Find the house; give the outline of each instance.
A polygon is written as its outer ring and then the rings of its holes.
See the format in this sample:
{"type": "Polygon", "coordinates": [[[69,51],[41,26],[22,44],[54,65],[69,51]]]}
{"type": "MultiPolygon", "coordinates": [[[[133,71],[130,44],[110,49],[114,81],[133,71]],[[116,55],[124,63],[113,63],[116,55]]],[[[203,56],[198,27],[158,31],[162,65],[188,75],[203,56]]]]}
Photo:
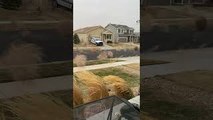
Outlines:
{"type": "Polygon", "coordinates": [[[108,42],[112,42],[113,34],[110,30],[108,30],[101,26],[94,26],[90,27],[87,27],[79,29],[74,31],[73,33],[78,35],[81,42],[85,43],[89,43],[92,37],[96,37],[100,38],[103,42],[107,43],[108,42]]]}
{"type": "Polygon", "coordinates": [[[154,5],[202,5],[213,4],[213,1],[211,0],[141,0],[141,5],[145,6],[154,5]]]}
{"type": "Polygon", "coordinates": [[[113,39],[114,41],[112,42],[138,42],[138,41],[137,37],[138,38],[134,33],[134,29],[125,25],[113,24],[109,23],[111,24],[108,24],[105,28],[111,31],[112,31],[113,35],[113,39]]]}

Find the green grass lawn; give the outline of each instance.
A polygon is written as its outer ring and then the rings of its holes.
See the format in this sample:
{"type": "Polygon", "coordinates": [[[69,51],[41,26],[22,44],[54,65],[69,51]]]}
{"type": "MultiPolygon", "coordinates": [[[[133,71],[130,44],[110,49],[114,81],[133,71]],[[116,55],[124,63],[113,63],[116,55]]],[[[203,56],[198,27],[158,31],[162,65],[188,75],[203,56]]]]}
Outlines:
{"type": "Polygon", "coordinates": [[[97,75],[102,77],[104,76],[113,75],[118,76],[122,78],[126,81],[127,81],[130,87],[135,87],[139,86],[140,82],[140,76],[129,74],[125,72],[124,73],[121,69],[114,67],[116,68],[108,68],[96,70],[94,70],[90,71],[97,75]]]}

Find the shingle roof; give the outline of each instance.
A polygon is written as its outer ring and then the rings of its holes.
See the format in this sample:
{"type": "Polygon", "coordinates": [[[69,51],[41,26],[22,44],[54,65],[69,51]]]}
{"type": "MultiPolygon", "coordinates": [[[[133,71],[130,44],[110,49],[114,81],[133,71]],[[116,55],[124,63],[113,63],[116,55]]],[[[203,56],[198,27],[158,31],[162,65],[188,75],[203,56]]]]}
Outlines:
{"type": "Polygon", "coordinates": [[[113,26],[117,28],[132,29],[134,28],[129,27],[126,25],[114,24],[110,24],[113,26]]]}
{"type": "Polygon", "coordinates": [[[92,27],[87,27],[79,29],[74,31],[74,33],[88,33],[88,32],[96,29],[102,27],[100,26],[90,26],[92,27]]]}

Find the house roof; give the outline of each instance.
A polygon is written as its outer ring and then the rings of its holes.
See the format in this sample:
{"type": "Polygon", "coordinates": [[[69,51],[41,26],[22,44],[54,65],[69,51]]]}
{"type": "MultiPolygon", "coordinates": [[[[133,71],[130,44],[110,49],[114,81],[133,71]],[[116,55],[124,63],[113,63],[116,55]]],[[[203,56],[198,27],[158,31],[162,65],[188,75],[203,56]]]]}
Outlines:
{"type": "Polygon", "coordinates": [[[97,29],[100,28],[104,29],[109,32],[112,33],[112,32],[106,29],[101,26],[90,26],[92,27],[87,27],[79,29],[74,31],[74,33],[78,33],[85,34],[89,33],[89,32],[97,29]]]}
{"type": "Polygon", "coordinates": [[[100,27],[101,26],[90,26],[92,27],[87,27],[78,29],[73,32],[75,33],[88,33],[88,32],[96,29],[100,27]]]}
{"type": "Polygon", "coordinates": [[[134,29],[126,25],[116,24],[110,24],[112,23],[108,24],[109,25],[111,25],[115,27],[116,28],[131,29],[134,29]]]}

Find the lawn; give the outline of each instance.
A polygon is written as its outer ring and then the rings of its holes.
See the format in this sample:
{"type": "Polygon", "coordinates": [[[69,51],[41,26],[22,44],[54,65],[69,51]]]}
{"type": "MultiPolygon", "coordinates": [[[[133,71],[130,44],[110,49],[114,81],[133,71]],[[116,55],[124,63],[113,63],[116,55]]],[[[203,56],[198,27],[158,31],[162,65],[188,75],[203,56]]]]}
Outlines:
{"type": "Polygon", "coordinates": [[[142,112],[143,110],[142,117],[148,118],[144,120],[202,120],[213,120],[212,114],[213,115],[212,111],[213,105],[212,107],[213,100],[212,102],[213,94],[212,95],[213,87],[212,89],[213,81],[213,71],[209,70],[196,70],[194,71],[188,71],[176,73],[165,75],[158,75],[154,77],[150,78],[143,79],[141,83],[142,90],[141,94],[142,102],[142,112]]]}
{"type": "Polygon", "coordinates": [[[121,69],[119,68],[114,67],[112,68],[108,68],[96,70],[94,70],[90,71],[97,75],[102,77],[104,76],[113,75],[118,76],[124,79],[128,83],[130,87],[138,87],[140,83],[140,76],[131,74],[129,74],[125,72],[121,69]]]}

